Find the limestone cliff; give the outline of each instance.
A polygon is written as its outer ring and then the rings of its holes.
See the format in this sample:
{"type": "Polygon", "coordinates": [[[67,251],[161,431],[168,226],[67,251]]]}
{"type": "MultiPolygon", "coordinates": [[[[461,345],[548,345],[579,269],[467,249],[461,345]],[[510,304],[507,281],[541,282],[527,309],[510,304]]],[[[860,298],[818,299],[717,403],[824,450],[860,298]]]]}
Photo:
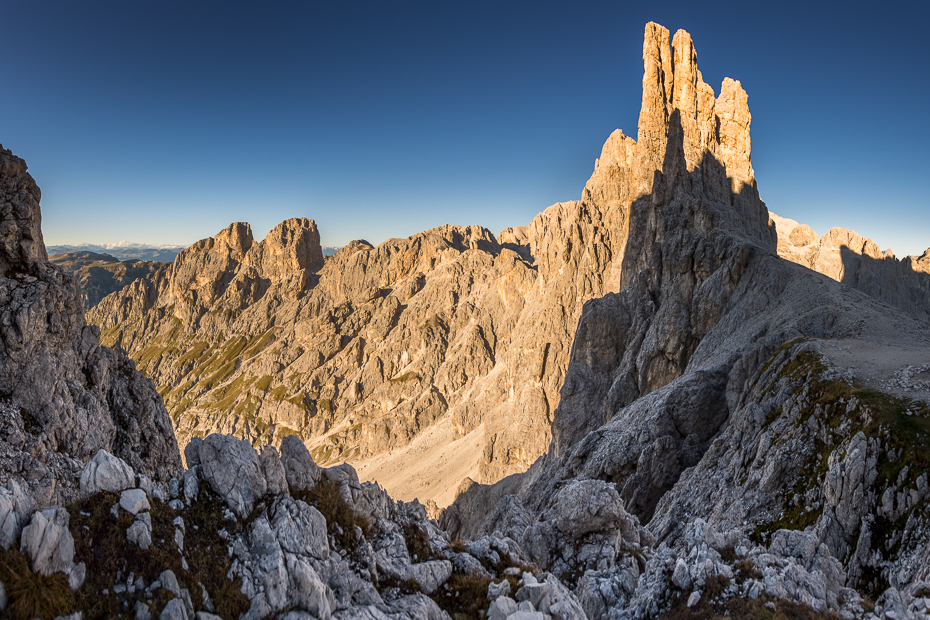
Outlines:
{"type": "Polygon", "coordinates": [[[39,506],[72,498],[77,484],[71,472],[78,471],[101,448],[118,455],[150,478],[166,480],[180,467],[180,457],[169,419],[153,383],[135,370],[135,364],[124,355],[99,345],[99,329],[85,323],[80,292],[75,281],[49,262],[41,234],[40,192],[22,160],[0,148],[0,214],[2,241],[0,248],[0,412],[2,416],[0,455],[3,483],[13,477],[26,483],[39,506]]]}
{"type": "Polygon", "coordinates": [[[770,221],[776,228],[778,236],[778,252],[780,256],[826,275],[833,279],[858,289],[925,321],[930,322],[930,248],[921,257],[909,256],[899,261],[890,250],[883,251],[870,239],[866,239],[854,232],[841,228],[833,228],[820,238],[812,229],[793,220],[770,213],[770,221]]]}
{"type": "Polygon", "coordinates": [[[606,142],[579,200],[552,205],[526,226],[506,229],[496,237],[484,228],[445,226],[376,247],[358,240],[322,261],[316,224],[304,218],[285,221],[259,243],[246,223],[238,223],[182,252],[174,264],[104,299],[89,315],[109,345],[122,347],[158,385],[173,418],[180,442],[217,430],[260,442],[298,433],[323,464],[348,460],[402,498],[450,502],[465,477],[487,483],[524,470],[555,441],[557,446],[611,417],[610,409],[663,386],[679,375],[722,310],[714,305],[743,267],[737,260],[733,275],[703,282],[730,259],[711,240],[725,235],[742,241],[740,256],[776,252],[780,242],[757,190],[752,167],[748,97],[739,82],[727,78],[718,95],[702,80],[690,35],[649,25],[645,35],[642,108],[636,141],[617,129],[606,142]],[[638,285],[650,296],[674,261],[688,282],[647,308],[633,312],[613,331],[635,333],[644,345],[622,351],[611,333],[592,332],[580,318],[585,302],[638,285]],[[556,409],[587,408],[587,389],[575,392],[581,375],[566,375],[576,337],[600,344],[606,364],[626,357],[619,377],[597,387],[611,403],[594,417],[554,416],[556,409]],[[678,208],[678,184],[684,184],[701,209],[678,208]],[[668,207],[644,209],[639,204],[673,205],[681,211],[665,224],[668,207]],[[709,298],[699,313],[688,309],[696,293],[709,298]],[[631,229],[632,213],[643,212],[631,229]]]}
{"type": "MultiPolygon", "coordinates": [[[[789,598],[822,609],[838,609],[862,596],[882,597],[874,612],[883,617],[911,617],[922,606],[930,565],[930,510],[926,473],[930,460],[930,333],[923,322],[856,289],[777,256],[776,230],[758,197],[748,161],[748,115],[712,99],[698,79],[688,36],[680,30],[670,44],[667,31],[653,23],[646,27],[644,92],[639,139],[600,193],[620,196],[645,159],[653,167],[642,194],[626,208],[629,233],[623,260],[620,291],[585,303],[554,421],[552,448],[527,471],[491,486],[471,485],[442,516],[441,523],[456,536],[505,535],[515,539],[533,561],[574,584],[574,591],[589,618],[656,617],[661,609],[718,603],[717,585],[726,584],[723,596],[789,598]],[[727,555],[754,569],[729,570],[720,564],[727,555]],[[646,524],[646,537],[617,506],[646,524]],[[708,122],[709,111],[729,116],[729,122],[708,122]],[[630,560],[646,546],[645,561],[630,560]]],[[[728,81],[729,101],[745,101],[745,96],[728,81]]]]}

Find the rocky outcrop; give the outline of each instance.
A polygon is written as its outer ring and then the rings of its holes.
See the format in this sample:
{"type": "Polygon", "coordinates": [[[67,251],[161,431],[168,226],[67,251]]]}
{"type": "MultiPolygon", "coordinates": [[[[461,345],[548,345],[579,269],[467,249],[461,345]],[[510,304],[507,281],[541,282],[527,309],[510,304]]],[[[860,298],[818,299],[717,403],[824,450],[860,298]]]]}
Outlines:
{"type": "Polygon", "coordinates": [[[819,238],[810,227],[770,213],[770,222],[775,226],[778,236],[778,255],[866,293],[902,310],[923,321],[930,322],[930,248],[920,256],[909,256],[899,261],[890,250],[883,251],[870,239],[864,239],[855,232],[835,227],[819,238]]]}
{"type": "MultiPolygon", "coordinates": [[[[104,343],[123,347],[156,382],[172,414],[181,445],[210,432],[233,433],[250,441],[276,443],[296,433],[323,465],[351,460],[365,477],[379,477],[400,497],[449,503],[465,477],[485,484],[527,469],[555,440],[557,450],[609,419],[616,408],[679,377],[699,343],[720,316],[723,303],[757,253],[773,253],[781,242],[757,192],[752,165],[748,97],[738,81],[724,79],[718,96],[701,77],[691,36],[651,26],[645,37],[642,111],[636,140],[617,130],[607,140],[579,200],[552,205],[526,226],[508,228],[495,237],[480,227],[445,226],[376,247],[356,241],[322,262],[316,226],[308,220],[287,220],[257,244],[247,224],[238,223],[184,251],[170,269],[139,281],[102,301],[88,316],[103,329],[104,343]],[[634,287],[638,300],[594,304],[579,324],[585,302],[634,287]],[[661,290],[670,294],[640,313],[638,301],[661,290]],[[675,289],[657,282],[674,268],[681,270],[675,289]],[[593,389],[606,408],[593,414],[588,407],[593,389]],[[582,354],[590,358],[567,375],[570,362],[582,354]],[[618,378],[597,369],[623,365],[618,378]],[[553,415],[577,407],[585,414],[553,415]],[[633,333],[643,344],[625,342],[633,333]]],[[[720,422],[714,418],[693,440],[705,445],[720,422]]],[[[907,308],[921,304],[887,299],[863,284],[862,289],[907,308]]],[[[902,283],[899,297],[920,292],[902,283]]]]}
{"type": "MultiPolygon", "coordinates": [[[[232,436],[211,435],[188,445],[188,463],[196,463],[164,487],[152,482],[115,493],[101,488],[67,507],[56,506],[24,515],[29,524],[12,538],[29,562],[20,575],[10,575],[6,562],[0,568],[0,612],[18,613],[34,594],[57,594],[38,615],[97,618],[129,610],[138,618],[281,618],[434,620],[485,616],[491,602],[487,593],[514,594],[523,607],[547,613],[544,617],[583,619],[585,614],[571,593],[552,575],[538,575],[515,542],[490,536],[472,542],[463,549],[427,518],[422,504],[395,502],[374,483],[362,483],[349,465],[320,470],[315,482],[305,477],[303,486],[278,485],[276,472],[289,468],[272,452],[261,453],[232,436]],[[73,594],[68,598],[44,585],[63,579],[73,594]],[[26,579],[37,591],[14,586],[26,579]],[[243,510],[243,498],[249,498],[248,510],[243,510]]],[[[105,466],[112,471],[131,471],[130,465],[103,451],[83,470],[84,479],[99,479],[105,466]]],[[[284,441],[285,450],[300,461],[303,472],[316,467],[300,441],[284,441]]],[[[0,485],[0,498],[15,492],[0,485]]]]}
{"type": "Polygon", "coordinates": [[[0,217],[3,241],[0,250],[0,460],[0,482],[20,481],[39,507],[76,498],[79,490],[75,475],[101,448],[118,455],[151,479],[166,480],[178,469],[180,460],[170,421],[153,383],[135,370],[135,364],[124,355],[99,345],[99,329],[85,324],[79,290],[74,280],[48,262],[41,233],[40,192],[21,159],[0,148],[0,217]]]}
{"type": "Polygon", "coordinates": [[[131,259],[122,261],[108,254],[100,254],[84,251],[49,256],[49,260],[77,281],[81,290],[84,308],[89,309],[96,305],[103,297],[120,290],[137,279],[150,276],[168,265],[164,263],[131,259]]]}
{"type": "MultiPolygon", "coordinates": [[[[77,599],[49,616],[92,609],[162,618],[400,618],[655,618],[665,614],[763,617],[830,610],[851,618],[914,618],[930,605],[930,517],[927,476],[930,466],[930,339],[924,323],[857,290],[777,256],[778,235],[758,194],[751,169],[747,97],[737,81],[725,80],[718,98],[702,80],[690,36],[648,23],[645,32],[643,98],[638,140],[612,134],[579,202],[554,205],[525,229],[509,229],[496,238],[481,228],[444,227],[377,247],[358,241],[324,262],[312,220],[288,220],[257,244],[241,223],[183,252],[169,270],[107,298],[98,307],[109,338],[130,350],[162,383],[182,429],[188,429],[187,469],[169,481],[146,460],[153,452],[98,453],[82,468],[67,455],[50,456],[53,480],[80,479],[82,500],[39,510],[17,476],[0,487],[0,542],[27,555],[30,569],[68,582],[77,599]],[[531,460],[551,414],[551,444],[529,469],[488,486],[469,481],[437,525],[418,502],[396,502],[348,464],[319,468],[298,432],[327,460],[404,447],[453,425],[456,440],[484,432],[480,477],[492,480],[531,460]],[[295,405],[298,428],[283,427],[281,406],[260,417],[265,401],[295,405]],[[199,434],[210,425],[226,424],[240,435],[199,434]],[[549,396],[550,381],[565,373],[559,398],[549,396]]],[[[0,407],[7,444],[33,432],[14,407],[0,407]]],[[[10,264],[34,253],[36,232],[5,236],[10,264]]],[[[16,333],[28,333],[30,314],[10,303],[16,333]]],[[[19,402],[42,386],[41,379],[20,387],[19,402]]],[[[141,392],[122,388],[113,402],[124,403],[141,392]]],[[[0,465],[14,467],[22,452],[9,452],[0,465]]],[[[74,452],[94,443],[77,433],[74,452]]],[[[86,385],[73,372],[69,395],[86,385]]],[[[117,438],[134,428],[121,419],[117,438]]]]}
{"type": "Polygon", "coordinates": [[[597,178],[599,196],[623,196],[633,182],[639,190],[626,210],[629,234],[623,257],[620,291],[588,302],[580,319],[559,405],[554,414],[552,448],[527,471],[488,487],[472,484],[442,516],[441,524],[457,536],[508,535],[543,569],[575,584],[573,590],[589,617],[651,618],[668,609],[707,605],[723,614],[728,599],[765,596],[856,615],[859,596],[882,597],[876,611],[909,614],[920,608],[928,543],[923,447],[930,438],[930,391],[917,377],[930,361],[930,337],[924,323],[861,292],[778,257],[776,232],[756,191],[748,158],[748,111],[739,85],[728,80],[717,99],[699,78],[689,37],[651,24],[646,27],[644,91],[638,142],[614,136],[615,171],[597,178]]]}
{"type": "MultiPolygon", "coordinates": [[[[446,226],[374,248],[363,241],[350,244],[322,263],[316,226],[309,220],[287,220],[256,244],[247,224],[238,224],[183,251],[169,270],[136,282],[99,303],[89,317],[103,329],[103,341],[126,350],[161,387],[182,445],[196,437],[219,429],[253,441],[277,443],[286,435],[299,434],[321,463],[356,462],[397,451],[436,426],[449,430],[440,440],[449,443],[465,437],[480,448],[466,458],[450,484],[452,490],[466,474],[488,482],[525,468],[548,447],[552,410],[556,407],[571,339],[584,299],[603,294],[617,277],[624,226],[618,208],[605,212],[583,202],[556,204],[538,216],[524,232],[503,234],[500,241],[483,228],[446,226]]],[[[420,488],[400,496],[439,499],[420,488]]]]}

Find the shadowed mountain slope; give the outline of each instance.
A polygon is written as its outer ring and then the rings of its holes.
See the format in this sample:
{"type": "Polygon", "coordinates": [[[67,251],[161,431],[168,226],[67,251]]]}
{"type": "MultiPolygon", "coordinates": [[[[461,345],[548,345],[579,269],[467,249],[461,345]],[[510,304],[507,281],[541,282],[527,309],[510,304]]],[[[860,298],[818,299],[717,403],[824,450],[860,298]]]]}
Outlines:
{"type": "Polygon", "coordinates": [[[23,475],[30,494],[40,506],[74,499],[77,489],[76,473],[101,448],[117,455],[150,478],[165,481],[180,469],[181,462],[171,423],[152,382],[135,370],[135,364],[124,355],[99,345],[99,329],[85,323],[79,288],[75,280],[48,261],[41,231],[40,192],[22,160],[0,148],[0,206],[2,210],[3,231],[0,255],[0,408],[3,418],[0,434],[0,465],[5,476],[23,475]]]}
{"type": "Polygon", "coordinates": [[[167,263],[130,259],[122,261],[112,255],[83,251],[51,255],[49,260],[77,280],[80,286],[85,309],[90,309],[106,296],[123,288],[137,279],[149,276],[159,269],[165,267],[167,263]]]}

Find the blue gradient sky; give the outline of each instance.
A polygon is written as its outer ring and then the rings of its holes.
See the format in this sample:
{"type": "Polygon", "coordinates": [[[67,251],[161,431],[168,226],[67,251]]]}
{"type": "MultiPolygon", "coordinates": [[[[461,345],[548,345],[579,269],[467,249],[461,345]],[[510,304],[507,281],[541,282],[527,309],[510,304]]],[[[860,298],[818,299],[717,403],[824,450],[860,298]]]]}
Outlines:
{"type": "Polygon", "coordinates": [[[924,35],[930,12],[927,1],[890,3],[612,2],[235,2],[3,0],[0,33],[3,49],[0,143],[25,159],[42,190],[46,243],[102,242],[187,243],[214,234],[236,219],[250,222],[257,237],[288,216],[316,218],[325,244],[338,246],[358,237],[375,243],[446,223],[481,224],[493,230],[526,223],[551,203],[578,198],[604,140],[617,126],[635,137],[641,94],[643,25],[650,20],[692,32],[704,78],[717,92],[724,76],[740,79],[750,96],[754,166],[762,196],[772,211],[809,224],[821,235],[833,226],[849,227],[904,256],[930,247],[930,146],[930,39],[924,35]]]}

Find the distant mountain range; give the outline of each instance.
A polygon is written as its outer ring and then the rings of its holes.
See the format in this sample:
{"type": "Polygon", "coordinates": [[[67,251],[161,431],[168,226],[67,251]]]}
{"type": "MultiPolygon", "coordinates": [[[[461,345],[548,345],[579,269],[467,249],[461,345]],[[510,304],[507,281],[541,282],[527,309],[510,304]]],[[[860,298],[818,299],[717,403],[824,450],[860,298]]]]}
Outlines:
{"type": "Polygon", "coordinates": [[[113,244],[90,244],[84,243],[73,245],[54,245],[46,247],[50,256],[77,252],[91,252],[97,254],[107,254],[122,261],[131,259],[162,262],[173,262],[174,258],[187,246],[183,245],[150,245],[134,243],[124,241],[113,244]]]}
{"type": "MultiPolygon", "coordinates": [[[[173,262],[175,257],[188,246],[184,245],[172,245],[168,244],[158,245],[139,244],[126,241],[117,243],[91,244],[85,243],[70,245],[54,245],[46,246],[49,256],[78,252],[91,252],[97,254],[107,254],[122,261],[131,259],[161,262],[173,262]]],[[[329,256],[334,254],[343,246],[322,246],[323,256],[329,256]]]]}

